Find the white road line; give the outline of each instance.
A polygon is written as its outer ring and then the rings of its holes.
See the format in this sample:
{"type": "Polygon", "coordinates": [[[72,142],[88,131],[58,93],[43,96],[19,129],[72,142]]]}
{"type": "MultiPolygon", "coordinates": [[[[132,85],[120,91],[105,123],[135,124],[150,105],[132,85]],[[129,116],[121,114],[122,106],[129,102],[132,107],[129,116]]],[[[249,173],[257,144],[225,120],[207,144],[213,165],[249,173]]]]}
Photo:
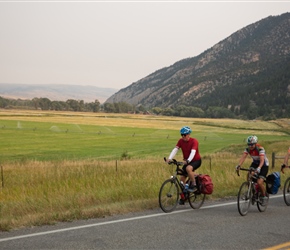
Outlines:
{"type": "MultiPolygon", "coordinates": [[[[95,227],[105,225],[119,223],[129,221],[137,220],[155,217],[162,216],[164,216],[172,214],[182,213],[192,211],[187,209],[185,210],[174,211],[170,213],[161,213],[149,215],[134,217],[130,218],[111,221],[103,222],[92,224],[80,226],[61,229],[43,232],[31,234],[17,236],[0,239],[0,242],[8,241],[13,240],[24,238],[33,237],[50,234],[63,232],[68,231],[77,230],[85,228],[95,227]]],[[[213,205],[206,206],[199,208],[202,209],[208,209],[218,207],[233,205],[237,204],[237,202],[230,202],[228,203],[224,203],[213,205]]],[[[283,197],[283,195],[276,195],[269,198],[273,199],[271,198],[276,198],[283,197]]]]}

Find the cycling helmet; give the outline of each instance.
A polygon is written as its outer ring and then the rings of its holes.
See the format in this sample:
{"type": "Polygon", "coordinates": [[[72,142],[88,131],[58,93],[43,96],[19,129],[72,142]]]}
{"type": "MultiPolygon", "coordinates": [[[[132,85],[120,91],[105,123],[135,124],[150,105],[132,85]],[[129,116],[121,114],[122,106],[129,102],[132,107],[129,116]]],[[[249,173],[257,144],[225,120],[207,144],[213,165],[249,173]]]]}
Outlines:
{"type": "Polygon", "coordinates": [[[180,129],[180,134],[189,134],[193,131],[189,128],[191,127],[185,126],[180,129]]]}
{"type": "Polygon", "coordinates": [[[255,144],[259,141],[258,140],[257,136],[251,135],[253,136],[249,136],[247,139],[247,143],[250,144],[255,144]]]}

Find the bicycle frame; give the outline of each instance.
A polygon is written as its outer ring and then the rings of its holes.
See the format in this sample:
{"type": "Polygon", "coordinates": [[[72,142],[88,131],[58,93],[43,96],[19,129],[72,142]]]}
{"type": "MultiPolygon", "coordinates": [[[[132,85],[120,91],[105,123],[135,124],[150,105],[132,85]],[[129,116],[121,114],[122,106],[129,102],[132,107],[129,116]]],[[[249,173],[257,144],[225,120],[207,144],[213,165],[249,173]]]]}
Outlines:
{"type": "MultiPolygon", "coordinates": [[[[201,207],[205,199],[205,194],[200,193],[199,191],[189,192],[184,190],[184,186],[181,182],[177,175],[183,175],[183,170],[179,167],[184,165],[183,162],[179,162],[173,159],[172,161],[167,164],[173,164],[177,166],[174,173],[169,179],[165,180],[160,188],[159,195],[159,204],[161,209],[165,212],[172,212],[176,207],[178,203],[179,198],[184,201],[188,201],[190,205],[193,209],[197,209],[201,207]]],[[[166,161],[166,158],[163,159],[166,161]]]]}
{"type": "Polygon", "coordinates": [[[248,171],[248,177],[246,182],[242,183],[238,195],[238,199],[237,203],[239,212],[242,216],[246,215],[249,209],[250,205],[251,202],[253,206],[256,202],[259,212],[263,212],[266,210],[268,203],[269,196],[266,192],[266,202],[260,198],[262,197],[260,188],[257,183],[258,175],[251,173],[255,170],[251,168],[248,169],[242,168],[236,171],[239,177],[239,170],[248,171]]]}

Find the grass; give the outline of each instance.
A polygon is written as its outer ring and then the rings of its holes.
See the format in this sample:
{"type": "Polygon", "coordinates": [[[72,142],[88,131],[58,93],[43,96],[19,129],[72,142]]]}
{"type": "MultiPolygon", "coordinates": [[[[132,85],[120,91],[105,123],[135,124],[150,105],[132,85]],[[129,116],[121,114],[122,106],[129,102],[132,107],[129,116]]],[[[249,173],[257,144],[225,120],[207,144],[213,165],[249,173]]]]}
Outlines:
{"type": "MultiPolygon", "coordinates": [[[[108,216],[114,214],[151,209],[158,207],[158,193],[162,182],[171,176],[173,168],[163,162],[163,157],[168,156],[179,137],[179,128],[184,125],[190,125],[193,129],[193,134],[200,142],[200,148],[203,161],[202,166],[198,172],[211,175],[214,183],[214,193],[207,198],[214,199],[236,196],[239,186],[245,179],[245,175],[238,177],[234,170],[245,146],[245,138],[250,134],[256,134],[265,148],[271,163],[272,151],[283,156],[289,146],[289,120],[283,120],[267,122],[259,121],[246,122],[237,120],[209,119],[190,119],[171,117],[161,117],[108,114],[96,114],[19,111],[0,111],[1,161],[2,175],[3,179],[0,198],[0,230],[4,231],[22,227],[27,227],[48,224],[53,224],[57,222],[108,216]]],[[[275,163],[277,167],[270,171],[278,171],[283,159],[277,159],[275,163]]],[[[282,176],[282,183],[290,173],[290,171],[282,176]]],[[[246,159],[245,166],[250,165],[250,159],[246,159]]],[[[181,151],[175,158],[181,159],[181,151]]]]}

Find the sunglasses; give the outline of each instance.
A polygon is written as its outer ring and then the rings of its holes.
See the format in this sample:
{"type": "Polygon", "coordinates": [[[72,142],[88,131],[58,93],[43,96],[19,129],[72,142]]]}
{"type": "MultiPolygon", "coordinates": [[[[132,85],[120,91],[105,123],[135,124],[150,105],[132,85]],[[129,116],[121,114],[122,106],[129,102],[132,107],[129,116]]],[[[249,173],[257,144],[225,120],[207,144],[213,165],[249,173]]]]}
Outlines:
{"type": "Polygon", "coordinates": [[[256,144],[248,143],[250,144],[246,144],[249,146],[254,146],[256,144]]]}
{"type": "Polygon", "coordinates": [[[181,134],[182,137],[184,137],[188,134],[181,134]]]}

